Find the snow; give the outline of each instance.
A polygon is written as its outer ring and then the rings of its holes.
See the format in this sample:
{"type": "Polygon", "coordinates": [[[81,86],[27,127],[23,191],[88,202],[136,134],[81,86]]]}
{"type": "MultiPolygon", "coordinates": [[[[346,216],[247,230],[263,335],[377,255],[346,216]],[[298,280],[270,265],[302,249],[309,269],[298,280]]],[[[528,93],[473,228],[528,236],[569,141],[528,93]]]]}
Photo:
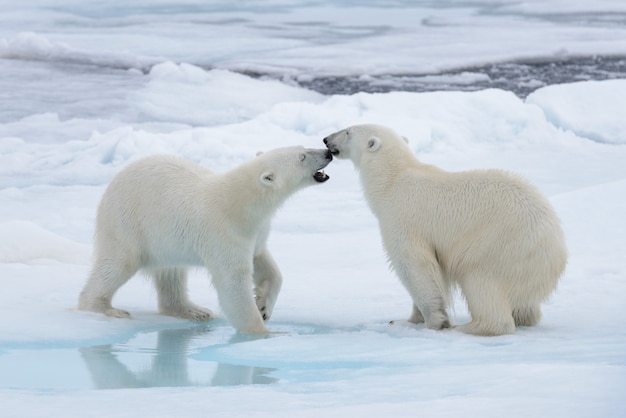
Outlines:
{"type": "MultiPolygon", "coordinates": [[[[228,2],[107,2],[92,6],[77,0],[29,0],[4,5],[0,18],[0,312],[0,400],[3,417],[98,416],[342,417],[346,416],[619,417],[626,413],[626,279],[626,152],[626,80],[591,81],[542,87],[524,100],[506,91],[358,94],[325,96],[294,86],[291,79],[322,74],[416,72],[525,56],[545,58],[561,52],[625,54],[626,30],[617,17],[626,12],[622,1],[574,2],[561,1],[425,2],[339,2],[274,0],[237,7],[228,2]],[[96,207],[108,182],[128,162],[155,153],[173,153],[222,172],[254,156],[256,151],[297,144],[322,148],[322,137],[354,123],[384,123],[409,138],[411,148],[420,159],[452,171],[492,167],[515,171],[531,179],[550,199],[562,221],[570,254],[568,266],[555,295],[544,305],[542,322],[537,327],[519,328],[514,335],[489,338],[387,323],[410,315],[411,300],[385,262],[376,222],[364,201],[354,168],[346,161],[333,161],[326,170],[331,180],[296,194],[276,215],[269,245],[286,279],[268,328],[282,333],[260,338],[238,335],[224,318],[202,325],[159,315],[152,285],[138,276],[121,288],[113,303],[133,313],[129,321],[76,310],[77,298],[88,273],[96,207]],[[285,82],[230,71],[279,70],[285,82]]],[[[191,272],[189,287],[193,301],[219,311],[216,293],[202,268],[191,272]]],[[[456,296],[451,317],[456,325],[470,320],[462,299],[456,296]]],[[[477,74],[460,74],[471,84],[477,74]]]]}
{"type": "Polygon", "coordinates": [[[566,86],[558,85],[551,86],[532,93],[527,99],[528,103],[534,103],[541,107],[550,121],[581,136],[600,142],[612,144],[623,144],[626,137],[625,126],[622,121],[613,119],[611,114],[605,114],[599,110],[609,103],[619,109],[626,109],[626,97],[620,94],[625,84],[626,80],[613,80],[601,83],[594,82],[578,83],[566,86]],[[586,100],[578,100],[583,96],[586,100]]]}

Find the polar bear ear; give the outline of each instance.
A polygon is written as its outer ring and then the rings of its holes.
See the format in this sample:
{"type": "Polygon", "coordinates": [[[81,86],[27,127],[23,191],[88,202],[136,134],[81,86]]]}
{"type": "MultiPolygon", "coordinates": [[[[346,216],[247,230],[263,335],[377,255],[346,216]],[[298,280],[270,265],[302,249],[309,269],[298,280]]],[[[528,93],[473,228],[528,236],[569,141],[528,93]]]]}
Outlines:
{"type": "Polygon", "coordinates": [[[257,157],[263,154],[263,151],[258,151],[256,154],[257,157]]]}
{"type": "Polygon", "coordinates": [[[275,180],[275,176],[273,172],[267,171],[262,173],[259,179],[262,184],[269,186],[273,185],[275,180]]]}
{"type": "Polygon", "coordinates": [[[374,152],[378,150],[380,146],[381,140],[377,137],[373,136],[368,140],[367,147],[369,152],[374,152]]]}
{"type": "Polygon", "coordinates": [[[404,142],[408,144],[409,142],[408,138],[404,136],[402,136],[402,138],[404,141],[404,142]]]}

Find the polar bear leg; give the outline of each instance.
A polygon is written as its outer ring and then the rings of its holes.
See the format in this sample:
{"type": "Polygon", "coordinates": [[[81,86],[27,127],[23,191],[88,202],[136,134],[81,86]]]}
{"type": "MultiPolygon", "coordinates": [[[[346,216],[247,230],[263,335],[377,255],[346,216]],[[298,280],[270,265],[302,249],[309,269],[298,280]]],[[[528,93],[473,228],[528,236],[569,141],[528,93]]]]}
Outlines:
{"type": "MultiPolygon", "coordinates": [[[[451,327],[448,315],[446,311],[444,299],[442,295],[437,295],[433,297],[424,297],[429,292],[425,290],[424,283],[410,283],[409,285],[405,285],[414,300],[415,306],[423,306],[417,310],[421,315],[421,322],[419,314],[416,316],[414,311],[407,322],[416,323],[424,322],[427,328],[435,330],[440,330],[451,327]]],[[[427,287],[431,287],[429,283],[427,287]]]]}
{"type": "Polygon", "coordinates": [[[112,298],[116,291],[134,275],[138,270],[138,264],[129,259],[125,260],[115,256],[100,256],[96,258],[90,275],[79,297],[79,309],[89,311],[103,313],[108,316],[122,318],[127,318],[131,316],[129,312],[125,310],[113,308],[111,304],[112,298]]]}
{"type": "Polygon", "coordinates": [[[418,252],[410,262],[406,261],[402,263],[395,263],[395,269],[403,284],[412,298],[415,306],[408,322],[420,321],[420,315],[423,321],[429,329],[439,330],[450,327],[450,322],[446,310],[446,298],[443,293],[444,289],[443,281],[439,265],[422,252],[418,252]]]}
{"type": "Polygon", "coordinates": [[[498,284],[498,281],[490,278],[468,276],[463,278],[459,283],[463,294],[467,302],[468,308],[472,318],[470,323],[457,327],[460,331],[474,335],[489,336],[493,336],[511,334],[515,333],[515,325],[512,314],[512,310],[507,296],[498,284]]]}
{"type": "Polygon", "coordinates": [[[187,284],[187,270],[184,268],[164,268],[150,271],[157,291],[159,311],[163,314],[188,319],[195,321],[209,321],[216,316],[209,310],[193,303],[188,299],[187,284]]]}
{"type": "Polygon", "coordinates": [[[263,321],[262,317],[256,304],[252,290],[253,279],[252,274],[252,263],[248,261],[246,257],[238,257],[236,258],[231,256],[219,266],[216,266],[212,272],[213,278],[213,283],[217,291],[219,301],[223,311],[230,322],[239,332],[250,334],[265,334],[269,333],[263,321]]]}
{"type": "Polygon", "coordinates": [[[255,287],[254,292],[256,303],[264,321],[269,320],[272,314],[274,305],[278,296],[282,283],[282,275],[277,265],[268,250],[265,249],[254,257],[253,264],[254,271],[253,275],[253,279],[255,287]]]}
{"type": "Polygon", "coordinates": [[[251,291],[252,277],[248,276],[235,275],[222,278],[214,276],[213,279],[218,289],[218,297],[222,308],[226,316],[232,324],[239,332],[249,334],[265,334],[269,332],[265,326],[251,291]]]}

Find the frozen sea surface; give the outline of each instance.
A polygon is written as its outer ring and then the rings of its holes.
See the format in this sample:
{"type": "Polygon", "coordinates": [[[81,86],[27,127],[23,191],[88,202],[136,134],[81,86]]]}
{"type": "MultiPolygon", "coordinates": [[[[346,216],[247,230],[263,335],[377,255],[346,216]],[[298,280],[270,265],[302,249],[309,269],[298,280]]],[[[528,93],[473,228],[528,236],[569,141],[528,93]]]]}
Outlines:
{"type": "MultiPolygon", "coordinates": [[[[0,415],[4,417],[95,416],[343,417],[347,416],[622,417],[626,414],[626,303],[626,198],[626,69],[626,3],[620,0],[434,1],[150,1],[25,0],[18,2],[0,1],[0,282],[0,415]],[[77,297],[89,271],[95,210],[107,183],[127,163],[155,152],[176,154],[218,171],[225,171],[267,149],[296,144],[322,148],[322,137],[354,123],[384,123],[409,138],[412,151],[424,161],[452,171],[491,167],[515,171],[529,178],[550,198],[563,224],[571,256],[557,292],[544,305],[542,323],[507,336],[483,339],[453,331],[435,332],[422,327],[389,326],[387,322],[410,315],[410,298],[387,266],[375,220],[364,201],[355,171],[347,161],[335,161],[326,169],[331,181],[298,193],[276,215],[269,244],[286,280],[268,327],[284,333],[258,339],[237,334],[224,318],[202,325],[159,315],[151,283],[136,277],[119,290],[113,303],[133,313],[131,321],[76,311],[77,297]]],[[[218,298],[204,270],[190,273],[189,290],[193,301],[219,312],[218,298]]],[[[464,300],[457,294],[450,316],[456,325],[470,320],[464,300]]]]}
{"type": "MultiPolygon", "coordinates": [[[[156,64],[166,61],[191,64],[207,69],[226,69],[260,77],[266,76],[306,87],[325,94],[351,94],[359,91],[376,92],[396,91],[471,90],[493,87],[509,90],[524,97],[538,87],[566,82],[623,78],[626,73],[626,3],[619,0],[580,2],[531,0],[523,2],[501,0],[439,1],[307,1],[273,0],[262,2],[199,1],[142,3],[114,1],[100,4],[70,0],[56,2],[29,0],[16,3],[3,2],[0,18],[0,77],[3,94],[15,93],[28,98],[48,76],[53,89],[69,88],[66,97],[73,97],[76,88],[106,98],[116,94],[114,88],[129,89],[141,79],[133,71],[148,72],[156,64]]],[[[37,102],[36,97],[30,102],[63,106],[54,90],[37,102]]],[[[18,103],[17,109],[4,110],[0,118],[23,117],[29,112],[18,103]]],[[[89,102],[95,114],[103,105],[89,102]]]]}

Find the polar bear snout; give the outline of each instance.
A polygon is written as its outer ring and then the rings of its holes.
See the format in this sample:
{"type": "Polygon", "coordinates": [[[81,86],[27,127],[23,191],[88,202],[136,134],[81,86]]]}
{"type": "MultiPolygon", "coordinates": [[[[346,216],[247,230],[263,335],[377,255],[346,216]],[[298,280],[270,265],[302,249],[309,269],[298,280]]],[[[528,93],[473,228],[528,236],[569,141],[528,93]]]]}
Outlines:
{"type": "Polygon", "coordinates": [[[335,155],[335,156],[339,155],[340,152],[336,144],[334,143],[333,138],[334,134],[329,136],[328,136],[323,139],[324,144],[328,147],[328,152],[331,156],[335,155]]]}
{"type": "Polygon", "coordinates": [[[349,158],[350,152],[350,145],[353,127],[349,127],[351,128],[344,129],[334,133],[324,138],[323,141],[326,146],[332,155],[338,158],[343,158],[341,159],[349,158]]]}

